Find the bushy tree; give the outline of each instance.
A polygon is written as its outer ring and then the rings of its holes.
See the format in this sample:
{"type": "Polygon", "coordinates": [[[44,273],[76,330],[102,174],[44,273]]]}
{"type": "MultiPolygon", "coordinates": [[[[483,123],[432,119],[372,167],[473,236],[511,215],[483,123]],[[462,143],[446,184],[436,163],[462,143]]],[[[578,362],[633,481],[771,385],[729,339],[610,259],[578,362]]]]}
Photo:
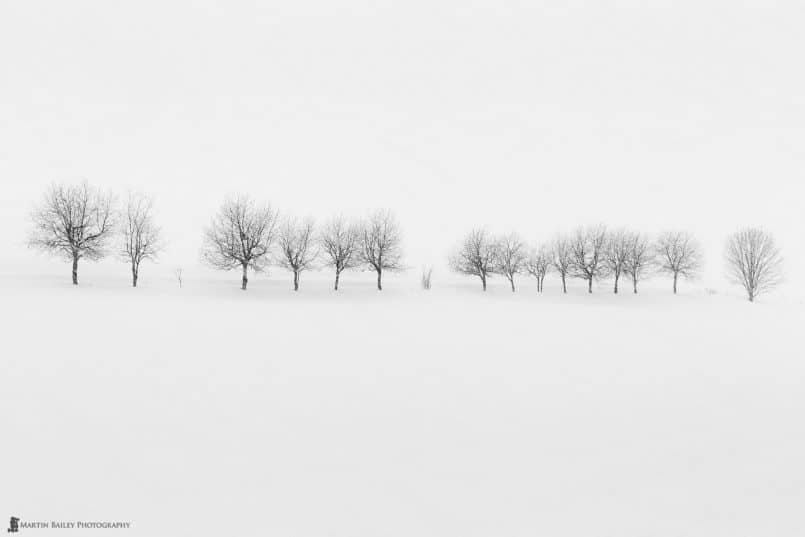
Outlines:
{"type": "Polygon", "coordinates": [[[113,198],[112,194],[91,186],[86,181],[75,185],[52,184],[32,213],[33,228],[28,240],[29,246],[67,259],[72,262],[72,284],[78,285],[78,264],[81,259],[96,261],[106,256],[108,243],[113,230],[113,198]]]}
{"type": "Polygon", "coordinates": [[[771,291],[781,283],[783,278],[782,265],[782,256],[771,234],[761,228],[745,228],[736,232],[728,239],[725,256],[728,272],[733,282],[742,285],[747,294],[749,301],[753,302],[758,295],[771,291]]]}
{"type": "Polygon", "coordinates": [[[483,290],[487,291],[487,281],[494,272],[497,260],[497,245],[493,237],[484,228],[476,228],[467,234],[455,252],[449,257],[449,264],[452,270],[461,274],[476,276],[481,280],[483,290]]]}
{"type": "Polygon", "coordinates": [[[270,248],[276,236],[278,213],[268,204],[258,204],[248,196],[243,195],[225,200],[210,225],[205,231],[202,252],[202,260],[211,267],[222,270],[242,269],[242,289],[247,290],[249,268],[257,272],[265,268],[269,261],[270,248]]]}

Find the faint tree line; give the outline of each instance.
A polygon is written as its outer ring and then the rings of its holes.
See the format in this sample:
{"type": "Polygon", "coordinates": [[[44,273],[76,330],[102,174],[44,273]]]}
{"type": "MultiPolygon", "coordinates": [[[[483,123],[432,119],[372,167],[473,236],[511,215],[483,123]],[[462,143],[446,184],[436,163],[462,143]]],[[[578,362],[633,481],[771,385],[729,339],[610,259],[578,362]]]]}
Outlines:
{"type": "MultiPolygon", "coordinates": [[[[457,273],[479,277],[485,292],[489,278],[495,275],[503,275],[509,283],[512,291],[516,290],[515,279],[518,274],[528,274],[536,279],[538,292],[544,291],[544,280],[547,273],[555,272],[560,279],[563,293],[567,293],[567,278],[584,279],[589,294],[593,292],[593,282],[611,279],[614,293],[619,293],[622,278],[629,278],[633,294],[638,292],[638,283],[656,275],[666,275],[671,278],[673,294],[677,294],[680,278],[693,279],[700,274],[703,264],[701,246],[691,233],[682,231],[666,231],[653,238],[640,232],[623,228],[610,230],[601,224],[578,228],[567,234],[561,234],[548,243],[527,246],[515,233],[496,237],[483,228],[476,228],[467,234],[449,257],[449,265],[457,273]]],[[[729,238],[726,253],[727,267],[732,280],[744,287],[751,302],[759,294],[775,288],[782,279],[780,252],[770,234],[758,228],[748,228],[737,232],[729,238]]]]}

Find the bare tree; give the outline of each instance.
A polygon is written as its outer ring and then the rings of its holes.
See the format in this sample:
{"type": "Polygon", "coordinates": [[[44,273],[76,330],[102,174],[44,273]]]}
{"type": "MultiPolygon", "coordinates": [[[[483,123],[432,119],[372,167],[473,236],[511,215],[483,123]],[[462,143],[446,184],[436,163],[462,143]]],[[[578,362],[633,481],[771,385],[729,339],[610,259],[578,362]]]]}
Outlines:
{"type": "Polygon", "coordinates": [[[421,285],[424,290],[431,290],[431,279],[433,270],[433,266],[423,266],[422,270],[421,279],[421,285]]]}
{"type": "Polygon", "coordinates": [[[504,275],[510,283],[512,292],[515,292],[515,276],[525,270],[526,258],[526,247],[524,243],[517,234],[511,233],[498,239],[496,248],[497,252],[495,267],[495,272],[504,275]]]}
{"type": "Polygon", "coordinates": [[[177,279],[178,285],[180,289],[182,288],[183,280],[183,268],[181,267],[177,267],[174,271],[174,273],[177,279]]]}
{"type": "Polygon", "coordinates": [[[646,236],[640,233],[630,233],[628,250],[624,267],[624,272],[631,277],[633,285],[633,292],[637,295],[637,291],[638,282],[647,276],[656,263],[655,252],[652,246],[651,240],[646,236]]]}
{"type": "Polygon", "coordinates": [[[541,246],[532,250],[525,261],[525,270],[537,280],[538,288],[539,293],[543,292],[545,277],[551,266],[551,250],[545,246],[541,246]]]}
{"type": "Polygon", "coordinates": [[[782,256],[771,234],[760,228],[745,228],[736,232],[728,239],[725,256],[729,275],[734,282],[743,286],[747,293],[749,301],[753,302],[758,295],[772,290],[780,284],[783,278],[782,267],[782,256]]]}
{"type": "Polygon", "coordinates": [[[588,281],[588,292],[592,293],[593,280],[603,277],[606,273],[606,266],[604,258],[607,244],[607,234],[605,225],[596,225],[577,229],[569,241],[569,247],[571,254],[571,276],[588,281]]]}
{"type": "Polygon", "coordinates": [[[608,233],[604,253],[604,263],[609,274],[613,275],[614,281],[614,287],[613,291],[616,295],[619,290],[619,282],[621,275],[625,272],[627,260],[630,251],[632,234],[623,229],[619,229],[608,233]]]}
{"type": "Polygon", "coordinates": [[[140,193],[129,193],[124,212],[121,219],[122,223],[121,235],[122,239],[121,257],[130,264],[132,276],[132,286],[136,287],[138,282],[140,265],[142,261],[156,258],[161,249],[160,230],[155,224],[154,219],[153,198],[140,193]]]}
{"type": "Polygon", "coordinates": [[[295,218],[287,218],[280,227],[278,235],[278,241],[280,252],[278,260],[279,265],[293,273],[294,291],[298,291],[300,275],[303,271],[312,267],[317,255],[315,250],[314,221],[310,218],[299,220],[295,218]]]}
{"type": "Polygon", "coordinates": [[[678,280],[680,276],[687,278],[696,278],[702,266],[701,251],[699,244],[690,233],[679,231],[663,232],[659,237],[656,246],[659,270],[673,276],[673,293],[677,294],[678,280]]]}
{"type": "Polygon", "coordinates": [[[464,239],[455,253],[450,256],[449,265],[453,271],[467,275],[478,276],[482,283],[483,290],[487,291],[487,280],[494,273],[497,256],[497,244],[485,229],[479,228],[471,231],[464,239]]]}
{"type": "Polygon", "coordinates": [[[268,254],[275,237],[278,215],[268,204],[258,205],[248,196],[240,196],[225,200],[211,224],[205,231],[202,253],[202,260],[212,267],[221,270],[242,269],[242,289],[246,291],[248,280],[248,270],[261,271],[268,264],[268,254]]]}
{"type": "Polygon", "coordinates": [[[64,257],[72,261],[72,284],[78,285],[78,264],[81,259],[96,261],[105,256],[107,243],[113,228],[113,195],[82,182],[76,185],[64,185],[52,184],[45,193],[42,200],[32,213],[33,228],[28,240],[28,246],[64,257]]]}
{"type": "Polygon", "coordinates": [[[360,254],[361,250],[362,231],[359,223],[349,223],[343,216],[336,216],[329,220],[320,232],[319,245],[326,258],[326,265],[333,267],[335,272],[334,290],[338,290],[341,272],[359,266],[361,262],[360,254]]]}
{"type": "Polygon", "coordinates": [[[384,271],[396,271],[403,270],[402,255],[402,237],[399,225],[393,214],[389,211],[377,211],[369,215],[363,227],[362,248],[361,255],[363,262],[377,274],[377,289],[382,291],[382,276],[384,271]]]}
{"type": "Polygon", "coordinates": [[[551,265],[555,271],[559,274],[562,282],[563,293],[567,293],[567,288],[566,281],[571,272],[573,265],[573,252],[570,246],[570,242],[566,236],[560,235],[553,241],[550,252],[551,260],[551,265]]]}

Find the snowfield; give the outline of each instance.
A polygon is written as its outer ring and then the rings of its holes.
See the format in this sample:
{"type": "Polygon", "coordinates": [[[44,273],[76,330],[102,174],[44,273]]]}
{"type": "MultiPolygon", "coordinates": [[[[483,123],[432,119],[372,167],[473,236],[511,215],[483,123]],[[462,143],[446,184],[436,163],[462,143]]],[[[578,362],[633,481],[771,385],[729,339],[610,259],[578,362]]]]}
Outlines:
{"type": "Polygon", "coordinates": [[[33,520],[132,521],[130,530],[61,530],[65,534],[169,536],[235,535],[322,536],[676,536],[801,535],[805,524],[805,407],[802,303],[769,300],[753,305],[735,296],[709,295],[688,285],[680,296],[671,296],[664,282],[638,295],[611,296],[608,284],[589,297],[580,281],[563,297],[550,277],[542,297],[527,283],[514,295],[499,278],[485,296],[473,278],[446,285],[435,278],[432,292],[416,290],[414,274],[389,280],[382,294],[372,290],[372,277],[349,277],[338,294],[329,291],[329,280],[304,277],[300,293],[292,293],[287,277],[252,278],[248,292],[238,290],[238,279],[187,282],[181,291],[169,280],[145,283],[138,289],[90,278],[74,289],[63,276],[2,281],[3,370],[0,379],[0,428],[2,439],[1,516],[33,520]]]}

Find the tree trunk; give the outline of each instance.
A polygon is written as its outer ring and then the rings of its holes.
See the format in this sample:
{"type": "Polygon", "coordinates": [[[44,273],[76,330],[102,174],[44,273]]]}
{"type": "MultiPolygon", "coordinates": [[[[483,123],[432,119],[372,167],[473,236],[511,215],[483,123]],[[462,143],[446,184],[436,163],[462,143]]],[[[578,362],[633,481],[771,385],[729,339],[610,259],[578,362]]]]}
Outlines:
{"type": "Polygon", "coordinates": [[[563,274],[561,276],[562,281],[563,293],[565,294],[567,293],[566,280],[566,276],[567,275],[563,274]]]}
{"type": "Polygon", "coordinates": [[[634,294],[636,294],[638,293],[637,286],[637,279],[634,275],[633,277],[633,290],[634,294]]]}
{"type": "Polygon", "coordinates": [[[334,290],[337,291],[338,289],[340,276],[340,272],[338,271],[336,271],[334,287],[334,290]]]}
{"type": "Polygon", "coordinates": [[[673,293],[676,294],[677,294],[677,289],[678,273],[674,273],[673,284],[673,293]]]}
{"type": "Polygon", "coordinates": [[[514,292],[515,292],[515,287],[514,278],[513,276],[509,278],[510,283],[511,287],[511,291],[514,292]]]}
{"type": "Polygon", "coordinates": [[[618,294],[619,274],[616,272],[614,276],[614,294],[618,294]]]}
{"type": "Polygon", "coordinates": [[[78,255],[74,254],[73,256],[72,269],[72,281],[73,285],[78,285],[78,255]]]}
{"type": "Polygon", "coordinates": [[[592,290],[593,279],[591,276],[588,280],[588,293],[592,294],[593,291],[592,290]]]}
{"type": "Polygon", "coordinates": [[[481,276],[483,291],[486,291],[487,289],[487,285],[486,276],[482,274],[481,276]]]}
{"type": "Polygon", "coordinates": [[[242,267],[243,271],[242,276],[242,290],[246,290],[247,288],[248,279],[247,275],[248,265],[243,263],[242,267]]]}
{"type": "Polygon", "coordinates": [[[298,291],[299,285],[299,273],[298,271],[294,271],[294,291],[298,291]]]}
{"type": "Polygon", "coordinates": [[[382,291],[382,272],[381,270],[377,270],[377,289],[380,291],[382,291]]]}
{"type": "Polygon", "coordinates": [[[138,277],[138,269],[137,265],[133,263],[132,266],[132,285],[133,287],[137,287],[138,277]]]}

